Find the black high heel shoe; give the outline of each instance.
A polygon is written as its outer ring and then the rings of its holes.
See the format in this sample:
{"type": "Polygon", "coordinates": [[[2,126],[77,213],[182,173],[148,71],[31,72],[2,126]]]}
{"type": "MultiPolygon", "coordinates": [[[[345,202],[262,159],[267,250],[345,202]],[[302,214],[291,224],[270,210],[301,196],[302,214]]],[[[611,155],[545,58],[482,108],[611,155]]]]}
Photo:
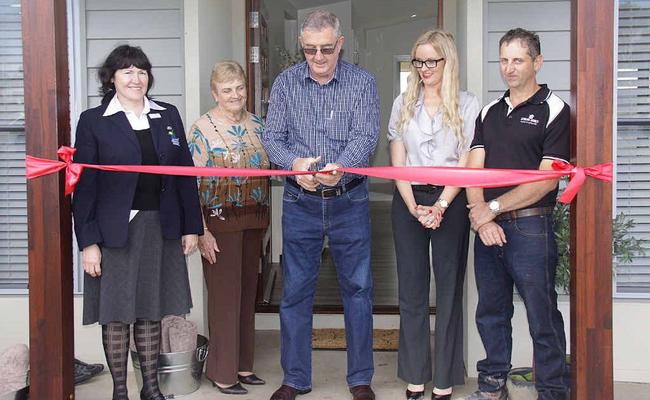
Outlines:
{"type": "Polygon", "coordinates": [[[166,400],[165,396],[160,393],[147,397],[146,398],[144,394],[141,390],[140,395],[140,399],[143,400],[166,400]]]}
{"type": "Polygon", "coordinates": [[[413,392],[407,389],[406,392],[406,400],[420,400],[424,399],[424,391],[413,392]]]}
{"type": "Polygon", "coordinates": [[[266,382],[262,379],[258,377],[254,374],[248,375],[242,375],[238,374],[238,378],[241,383],[249,385],[264,385],[266,382]]]}
{"type": "Polygon", "coordinates": [[[218,385],[214,382],[212,382],[213,387],[216,387],[221,393],[225,394],[240,395],[244,395],[248,393],[248,390],[242,386],[240,382],[237,382],[236,384],[223,388],[218,385]]]}

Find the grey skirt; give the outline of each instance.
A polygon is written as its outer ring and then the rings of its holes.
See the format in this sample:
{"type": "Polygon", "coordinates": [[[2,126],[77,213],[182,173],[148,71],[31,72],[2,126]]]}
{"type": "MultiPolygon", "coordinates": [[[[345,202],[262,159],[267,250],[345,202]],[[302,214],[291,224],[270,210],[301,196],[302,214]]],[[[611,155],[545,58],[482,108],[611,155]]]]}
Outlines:
{"type": "Polygon", "coordinates": [[[172,240],[163,239],[158,211],[139,211],[129,224],[128,231],[128,242],[125,247],[117,248],[102,247],[101,276],[94,278],[84,273],[84,293],[83,324],[118,322],[132,324],[137,319],[158,321],[167,315],[182,315],[188,313],[192,305],[187,266],[180,239],[172,240]]]}

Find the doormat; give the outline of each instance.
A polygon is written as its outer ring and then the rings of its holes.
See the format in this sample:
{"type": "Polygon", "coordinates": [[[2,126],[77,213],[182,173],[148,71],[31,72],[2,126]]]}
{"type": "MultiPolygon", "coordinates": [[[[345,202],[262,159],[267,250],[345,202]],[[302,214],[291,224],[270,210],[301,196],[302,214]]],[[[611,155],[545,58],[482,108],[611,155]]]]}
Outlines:
{"type": "MultiPolygon", "coordinates": [[[[312,347],[316,350],[346,350],[345,329],[314,329],[312,336],[312,347]]],[[[399,329],[373,329],[373,350],[378,351],[397,351],[399,343],[399,329]]]]}

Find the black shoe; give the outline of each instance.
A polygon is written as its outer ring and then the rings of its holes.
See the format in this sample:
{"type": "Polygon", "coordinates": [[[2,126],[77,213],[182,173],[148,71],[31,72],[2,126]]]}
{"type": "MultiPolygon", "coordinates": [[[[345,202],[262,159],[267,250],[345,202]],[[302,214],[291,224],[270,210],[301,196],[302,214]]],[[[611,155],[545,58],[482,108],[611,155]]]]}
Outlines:
{"type": "Polygon", "coordinates": [[[249,385],[264,385],[266,382],[262,379],[256,376],[255,374],[247,375],[246,376],[238,374],[238,378],[241,383],[249,385]]]}
{"type": "Polygon", "coordinates": [[[104,368],[104,364],[89,364],[81,361],[75,358],[73,366],[74,366],[74,384],[76,385],[85,382],[95,376],[102,372],[104,368]]]}
{"type": "Polygon", "coordinates": [[[148,397],[145,397],[144,393],[141,390],[140,395],[140,399],[143,400],[166,400],[166,397],[159,392],[148,397]]]}
{"type": "Polygon", "coordinates": [[[451,400],[451,394],[442,395],[438,395],[434,393],[432,393],[432,400],[451,400]]]}
{"type": "Polygon", "coordinates": [[[213,387],[216,387],[220,392],[225,394],[240,395],[244,395],[248,393],[248,390],[241,385],[239,381],[236,384],[223,388],[213,382],[213,387]]]}
{"type": "Polygon", "coordinates": [[[406,392],[406,400],[420,400],[424,398],[424,391],[413,392],[407,389],[406,392]]]}

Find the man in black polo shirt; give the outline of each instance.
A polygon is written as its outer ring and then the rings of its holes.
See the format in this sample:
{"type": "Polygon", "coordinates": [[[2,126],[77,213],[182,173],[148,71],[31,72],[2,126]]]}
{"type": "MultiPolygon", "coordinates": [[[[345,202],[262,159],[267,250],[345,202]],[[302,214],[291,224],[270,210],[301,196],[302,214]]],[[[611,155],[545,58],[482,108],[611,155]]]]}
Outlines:
{"type": "MultiPolygon", "coordinates": [[[[506,399],[505,381],[510,368],[512,345],[513,283],[524,302],[534,349],[535,381],[539,399],[564,399],[567,391],[565,356],[566,343],[563,319],[557,307],[557,294],[555,290],[555,277],[557,254],[551,214],[556,201],[558,181],[554,179],[519,186],[485,189],[467,189],[472,227],[477,233],[475,244],[475,272],[479,298],[476,314],[476,321],[486,353],[486,358],[476,363],[479,374],[479,390],[465,399],[506,399]]],[[[509,89],[502,97],[485,106],[477,119],[474,139],[471,148],[468,167],[551,170],[553,160],[569,160],[569,107],[545,86],[537,83],[536,76],[543,63],[538,36],[534,33],[518,28],[509,31],[500,40],[500,72],[509,89]]]]}

